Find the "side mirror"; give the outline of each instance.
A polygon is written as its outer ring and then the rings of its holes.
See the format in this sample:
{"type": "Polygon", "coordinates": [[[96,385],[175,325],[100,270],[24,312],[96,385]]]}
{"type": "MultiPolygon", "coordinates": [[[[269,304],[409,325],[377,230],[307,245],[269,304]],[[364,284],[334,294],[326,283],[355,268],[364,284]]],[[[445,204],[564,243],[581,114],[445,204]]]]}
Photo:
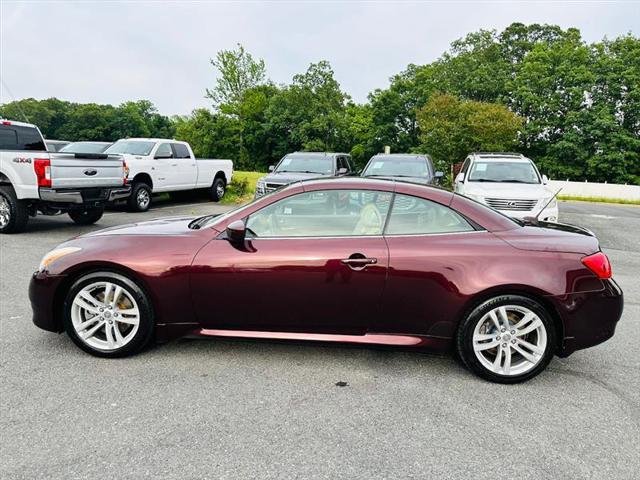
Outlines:
{"type": "Polygon", "coordinates": [[[275,169],[274,165],[270,165],[268,168],[269,173],[270,172],[273,172],[275,169]]]}
{"type": "Polygon", "coordinates": [[[348,172],[347,168],[342,167],[337,170],[337,175],[346,175],[348,172]]]}
{"type": "Polygon", "coordinates": [[[434,175],[434,178],[437,183],[440,183],[444,177],[444,173],[441,171],[436,171],[434,175]]]}
{"type": "Polygon", "coordinates": [[[236,245],[240,245],[244,243],[246,232],[246,228],[245,223],[241,220],[236,220],[228,225],[226,229],[226,234],[229,242],[236,245]]]}
{"type": "Polygon", "coordinates": [[[546,185],[547,183],[548,185],[549,180],[547,176],[545,175],[543,175],[542,178],[542,183],[546,185]]]}
{"type": "Polygon", "coordinates": [[[465,173],[461,172],[456,176],[455,183],[463,183],[465,178],[465,173]]]}

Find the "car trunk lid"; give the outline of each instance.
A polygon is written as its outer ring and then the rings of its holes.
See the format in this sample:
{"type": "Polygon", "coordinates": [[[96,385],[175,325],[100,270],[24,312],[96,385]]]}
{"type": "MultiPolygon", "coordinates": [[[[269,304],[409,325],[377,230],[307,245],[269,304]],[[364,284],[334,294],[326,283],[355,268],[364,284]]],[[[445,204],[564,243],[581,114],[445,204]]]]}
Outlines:
{"type": "Polygon", "coordinates": [[[122,157],[117,155],[95,154],[70,154],[59,153],[50,155],[51,169],[51,187],[57,188],[113,187],[122,186],[124,179],[124,169],[122,157]]]}
{"type": "Polygon", "coordinates": [[[571,225],[547,222],[539,222],[538,225],[527,225],[513,230],[493,232],[497,236],[515,248],[523,250],[574,253],[589,255],[599,251],[599,241],[592,232],[583,228],[571,225]]]}

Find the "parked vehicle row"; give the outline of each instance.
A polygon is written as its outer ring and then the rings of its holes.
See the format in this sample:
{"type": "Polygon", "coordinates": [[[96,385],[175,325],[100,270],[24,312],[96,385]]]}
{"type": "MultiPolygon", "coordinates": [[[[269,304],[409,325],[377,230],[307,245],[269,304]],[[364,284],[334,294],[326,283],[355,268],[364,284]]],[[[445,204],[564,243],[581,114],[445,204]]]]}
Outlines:
{"type": "Polygon", "coordinates": [[[613,335],[624,306],[622,292],[612,277],[610,264],[593,234],[581,228],[545,222],[527,226],[461,195],[430,186],[382,179],[348,177],[298,181],[222,215],[162,219],[95,232],[72,239],[45,255],[29,286],[35,324],[44,330],[66,333],[83,350],[102,357],[120,357],[138,352],[155,339],[161,342],[187,335],[302,340],[391,345],[440,351],[455,350],[470,370],[492,382],[513,383],[529,379],[543,371],[554,355],[564,356],[605,341],[613,335]]]}
{"type": "Polygon", "coordinates": [[[38,128],[31,124],[2,120],[0,124],[0,233],[9,233],[23,231],[30,217],[39,213],[47,215],[67,213],[74,222],[83,225],[94,223],[101,218],[106,203],[129,197],[131,188],[127,183],[127,166],[120,156],[101,154],[63,153],[50,153],[38,128]]]}
{"type": "Polygon", "coordinates": [[[66,212],[75,223],[86,225],[97,221],[102,217],[106,203],[126,200],[130,210],[140,212],[150,209],[153,193],[192,191],[198,189],[205,191],[213,201],[219,201],[224,195],[233,174],[232,160],[196,159],[188,143],[167,139],[128,139],[115,142],[73,142],[45,141],[37,126],[27,123],[1,120],[0,128],[0,233],[11,233],[23,231],[30,217],[37,214],[54,215],[66,212]]]}

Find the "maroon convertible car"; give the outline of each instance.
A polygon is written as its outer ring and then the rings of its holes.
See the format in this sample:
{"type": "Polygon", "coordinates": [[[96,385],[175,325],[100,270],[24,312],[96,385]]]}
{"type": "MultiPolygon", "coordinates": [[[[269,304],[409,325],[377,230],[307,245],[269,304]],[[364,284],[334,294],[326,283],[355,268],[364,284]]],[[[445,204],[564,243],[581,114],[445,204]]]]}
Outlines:
{"type": "Polygon", "coordinates": [[[112,357],[133,354],[155,339],[160,342],[187,335],[332,341],[422,348],[441,352],[454,348],[470,370],[491,381],[513,383],[531,378],[544,369],[554,354],[564,356],[610,339],[623,310],[623,294],[611,277],[610,263],[589,231],[573,226],[537,222],[519,223],[467,198],[437,188],[386,180],[346,178],[298,182],[223,215],[194,218],[170,218],[106,229],[70,240],[46,255],[31,281],[30,296],[36,325],[48,331],[66,332],[80,348],[97,356],[112,357]]]}

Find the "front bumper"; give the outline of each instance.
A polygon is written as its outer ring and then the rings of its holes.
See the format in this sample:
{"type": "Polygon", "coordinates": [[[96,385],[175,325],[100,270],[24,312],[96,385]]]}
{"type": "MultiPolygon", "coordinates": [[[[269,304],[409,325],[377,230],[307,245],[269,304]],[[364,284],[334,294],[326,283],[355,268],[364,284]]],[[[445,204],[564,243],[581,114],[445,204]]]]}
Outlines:
{"type": "Polygon", "coordinates": [[[131,185],[126,185],[121,187],[88,188],[84,189],[66,189],[40,188],[39,193],[40,199],[44,201],[53,203],[82,205],[87,204],[97,204],[110,202],[126,198],[131,194],[131,185]]]}
{"type": "Polygon", "coordinates": [[[622,290],[613,279],[603,280],[604,289],[595,291],[575,293],[559,296],[548,297],[555,307],[562,320],[564,333],[561,348],[557,355],[565,357],[578,350],[588,348],[604,342],[614,335],[617,324],[621,317],[623,310],[624,300],[622,290]]]}
{"type": "Polygon", "coordinates": [[[35,325],[44,330],[59,333],[63,331],[63,324],[61,316],[62,311],[56,311],[56,306],[60,303],[56,297],[61,283],[65,280],[66,276],[62,275],[52,275],[45,272],[35,272],[32,276],[29,287],[29,297],[33,313],[32,321],[35,325]]]}

